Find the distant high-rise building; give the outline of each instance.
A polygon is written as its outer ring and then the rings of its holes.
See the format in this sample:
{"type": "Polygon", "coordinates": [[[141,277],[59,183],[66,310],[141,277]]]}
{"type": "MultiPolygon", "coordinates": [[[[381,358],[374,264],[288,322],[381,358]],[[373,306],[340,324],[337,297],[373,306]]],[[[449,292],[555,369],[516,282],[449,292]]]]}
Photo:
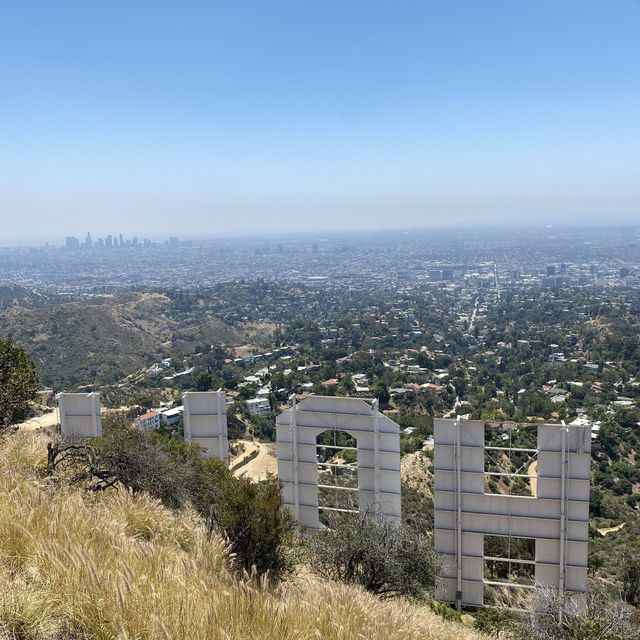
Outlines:
{"type": "Polygon", "coordinates": [[[549,276],[555,276],[556,274],[556,266],[554,265],[547,265],[546,270],[546,275],[549,276]]]}
{"type": "Polygon", "coordinates": [[[135,236],[132,240],[132,245],[133,247],[137,247],[138,245],[138,238],[136,237],[135,236]]]}
{"type": "Polygon", "coordinates": [[[105,246],[108,250],[109,249],[113,247],[113,239],[111,234],[108,234],[106,237],[105,242],[105,246]]]}
{"type": "Polygon", "coordinates": [[[92,248],[93,247],[93,243],[91,235],[90,231],[89,233],[88,231],[84,242],[84,246],[88,248],[92,248]]]}
{"type": "Polygon", "coordinates": [[[65,246],[67,250],[74,250],[79,249],[80,245],[79,239],[75,237],[71,236],[67,236],[65,239],[65,246]]]}
{"type": "Polygon", "coordinates": [[[120,246],[123,246],[124,244],[123,234],[121,232],[119,235],[119,242],[120,246]]]}
{"type": "Polygon", "coordinates": [[[317,242],[316,242],[312,244],[312,251],[313,255],[318,255],[319,253],[319,246],[317,242]]]}
{"type": "Polygon", "coordinates": [[[626,267],[622,267],[619,271],[620,278],[626,278],[630,276],[631,272],[630,268],[626,267]]]}

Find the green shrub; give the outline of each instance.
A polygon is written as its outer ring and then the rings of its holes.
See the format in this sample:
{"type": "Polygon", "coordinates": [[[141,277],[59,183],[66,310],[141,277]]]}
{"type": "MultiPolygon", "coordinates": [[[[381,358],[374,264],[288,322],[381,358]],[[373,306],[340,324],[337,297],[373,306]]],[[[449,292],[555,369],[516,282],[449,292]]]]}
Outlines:
{"type": "Polygon", "coordinates": [[[448,604],[434,599],[429,601],[429,606],[432,611],[446,620],[455,622],[462,623],[462,619],[461,614],[448,604]]]}
{"type": "Polygon", "coordinates": [[[336,515],[329,518],[329,528],[317,532],[311,540],[312,566],[318,573],[328,578],[348,583],[359,584],[372,593],[385,596],[400,595],[420,597],[432,590],[439,567],[439,561],[429,540],[404,524],[398,523],[390,519],[366,513],[336,515]]]}
{"type": "Polygon", "coordinates": [[[203,458],[199,447],[174,440],[161,434],[133,429],[125,423],[112,421],[106,423],[104,436],[93,440],[87,445],[53,445],[49,451],[49,471],[54,474],[63,466],[69,468],[75,482],[84,481],[91,490],[104,490],[118,487],[136,493],[147,492],[170,508],[177,509],[190,504],[201,514],[210,533],[219,533],[226,538],[239,568],[250,572],[254,569],[261,574],[267,573],[273,578],[278,578],[290,568],[288,545],[293,535],[294,523],[290,513],[283,505],[278,481],[274,478],[259,482],[233,476],[221,461],[203,458]]]}
{"type": "Polygon", "coordinates": [[[561,596],[553,589],[536,589],[534,601],[524,623],[514,626],[514,637],[518,640],[638,640],[640,636],[640,628],[635,620],[635,610],[620,599],[600,586],[590,585],[590,590],[583,598],[569,595],[561,596]]]}
{"type": "Polygon", "coordinates": [[[489,607],[477,610],[474,615],[474,628],[479,631],[488,635],[491,635],[497,638],[500,637],[501,632],[510,630],[514,623],[514,617],[508,610],[489,607]]]}

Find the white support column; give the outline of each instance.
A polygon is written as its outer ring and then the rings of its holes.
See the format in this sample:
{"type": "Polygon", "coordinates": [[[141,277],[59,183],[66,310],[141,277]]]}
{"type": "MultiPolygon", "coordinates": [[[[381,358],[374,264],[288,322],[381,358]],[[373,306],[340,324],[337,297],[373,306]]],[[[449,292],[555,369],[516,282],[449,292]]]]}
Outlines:
{"type": "Polygon", "coordinates": [[[457,576],[456,607],[460,612],[462,604],[462,498],[461,475],[461,437],[460,430],[461,426],[459,416],[458,416],[454,424],[455,436],[455,449],[454,456],[456,479],[455,483],[456,495],[456,562],[457,576]]]}
{"type": "Polygon", "coordinates": [[[57,417],[60,428],[62,431],[62,416],[67,416],[64,407],[64,393],[60,393],[56,396],[57,402],[57,410],[58,412],[57,417]]]}
{"type": "Polygon", "coordinates": [[[568,468],[567,441],[568,429],[563,420],[561,430],[561,485],[560,508],[559,574],[558,591],[561,597],[565,591],[566,573],[565,547],[567,534],[566,513],[566,506],[567,498],[566,483],[568,468]]]}
{"type": "Polygon", "coordinates": [[[291,431],[291,438],[290,438],[292,445],[291,454],[291,458],[293,462],[293,482],[294,504],[294,516],[297,522],[300,522],[299,486],[298,446],[297,417],[296,411],[297,399],[295,394],[292,394],[290,398],[291,404],[291,423],[290,427],[291,431]]]}
{"type": "Polygon", "coordinates": [[[191,443],[190,419],[190,415],[188,397],[189,392],[185,392],[182,399],[183,405],[183,419],[184,439],[186,443],[191,443]]]}
{"type": "Polygon", "coordinates": [[[101,415],[101,410],[99,396],[97,393],[92,393],[92,413],[94,433],[98,436],[102,436],[101,415]]]}
{"type": "Polygon", "coordinates": [[[378,400],[374,399],[372,403],[373,421],[374,431],[373,435],[374,447],[374,509],[375,513],[380,513],[380,436],[378,400]]]}
{"type": "Polygon", "coordinates": [[[226,393],[220,388],[217,393],[218,413],[217,425],[218,431],[219,457],[227,466],[229,461],[227,430],[226,393]]]}

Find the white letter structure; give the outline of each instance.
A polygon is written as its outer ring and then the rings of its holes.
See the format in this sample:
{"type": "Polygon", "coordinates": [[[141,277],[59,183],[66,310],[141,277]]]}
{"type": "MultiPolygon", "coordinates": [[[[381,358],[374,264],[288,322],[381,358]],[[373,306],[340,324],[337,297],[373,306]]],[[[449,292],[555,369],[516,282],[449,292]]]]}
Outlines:
{"type": "Polygon", "coordinates": [[[277,416],[276,423],[278,474],[283,486],[284,503],[291,509],[298,524],[312,530],[321,528],[319,517],[318,498],[318,477],[317,436],[328,430],[339,430],[345,432],[357,439],[358,489],[358,511],[370,511],[398,520],[401,515],[400,442],[398,425],[379,412],[377,400],[367,402],[363,399],[327,396],[309,396],[299,402],[293,394],[290,408],[277,416]]]}
{"type": "Polygon", "coordinates": [[[226,398],[224,391],[220,390],[216,392],[187,392],[183,394],[184,420],[184,437],[186,442],[199,444],[204,450],[204,457],[213,457],[221,460],[227,465],[229,460],[227,430],[227,421],[226,398]]]}
{"type": "MultiPolygon", "coordinates": [[[[484,535],[535,539],[535,586],[552,586],[561,592],[586,593],[587,573],[591,440],[589,426],[541,425],[537,427],[537,445],[535,450],[523,449],[519,451],[537,454],[537,488],[535,496],[486,494],[484,490],[485,464],[485,422],[470,421],[438,419],[435,423],[434,452],[434,532],[436,553],[444,554],[443,573],[437,584],[436,598],[461,605],[482,606],[484,590],[484,535]]],[[[488,447],[507,453],[509,447],[488,447]]]]}
{"type": "Polygon", "coordinates": [[[62,436],[73,439],[86,439],[102,436],[101,415],[101,407],[99,393],[59,393],[56,397],[58,402],[59,418],[62,436]]]}

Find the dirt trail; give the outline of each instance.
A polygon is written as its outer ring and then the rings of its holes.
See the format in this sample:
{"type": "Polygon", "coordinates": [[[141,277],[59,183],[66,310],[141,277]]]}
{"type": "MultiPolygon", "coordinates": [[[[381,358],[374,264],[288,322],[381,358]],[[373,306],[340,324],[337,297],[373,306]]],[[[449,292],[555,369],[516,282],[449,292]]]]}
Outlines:
{"type": "Polygon", "coordinates": [[[40,416],[32,418],[22,423],[15,425],[17,427],[23,429],[35,430],[35,429],[54,426],[58,424],[58,414],[56,409],[53,412],[44,414],[40,416]]]}
{"type": "Polygon", "coordinates": [[[537,497],[537,459],[528,466],[527,472],[529,476],[529,480],[531,488],[531,492],[534,497],[537,497]]]}
{"type": "Polygon", "coordinates": [[[238,441],[243,443],[245,447],[241,455],[236,458],[231,462],[231,466],[237,463],[257,450],[258,452],[257,456],[237,469],[234,473],[237,477],[244,475],[254,480],[261,480],[266,478],[268,473],[277,475],[277,465],[275,444],[244,440],[238,441]]]}
{"type": "Polygon", "coordinates": [[[624,527],[626,523],[622,523],[613,527],[603,528],[597,529],[598,533],[599,533],[604,536],[605,536],[610,533],[613,533],[620,530],[624,527]]]}
{"type": "MultiPolygon", "coordinates": [[[[44,428],[56,426],[59,424],[59,420],[58,409],[52,411],[43,415],[31,418],[22,423],[15,425],[16,428],[34,430],[40,428],[44,428]]],[[[101,408],[101,414],[103,417],[108,414],[125,413],[129,411],[132,407],[124,406],[116,408],[101,408]]]]}

